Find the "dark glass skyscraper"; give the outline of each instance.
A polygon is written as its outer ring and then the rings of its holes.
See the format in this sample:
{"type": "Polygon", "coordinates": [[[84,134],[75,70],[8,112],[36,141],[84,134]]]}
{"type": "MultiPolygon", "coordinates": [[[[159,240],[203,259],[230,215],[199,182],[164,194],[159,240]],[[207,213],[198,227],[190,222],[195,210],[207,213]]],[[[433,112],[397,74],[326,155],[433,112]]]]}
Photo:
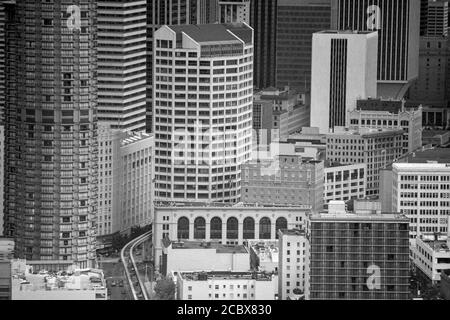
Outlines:
{"type": "Polygon", "coordinates": [[[278,0],[277,9],[277,23],[276,46],[277,53],[276,62],[276,87],[290,86],[292,88],[303,91],[309,91],[311,82],[311,64],[312,42],[312,34],[316,32],[330,29],[331,19],[331,0],[278,0]]]}
{"type": "Polygon", "coordinates": [[[379,34],[378,57],[378,97],[402,99],[412,82],[418,77],[420,20],[420,0],[333,0],[333,29],[343,30],[373,31],[378,30],[379,34]]]}
{"type": "Polygon", "coordinates": [[[41,260],[76,264],[81,268],[93,266],[95,259],[95,240],[97,204],[97,186],[96,69],[96,0],[17,0],[16,4],[7,6],[6,48],[6,101],[5,114],[6,118],[5,139],[5,228],[7,235],[15,238],[15,250],[18,257],[30,260],[41,260]]]}
{"type": "Polygon", "coordinates": [[[276,47],[276,30],[277,0],[253,0],[251,4],[250,26],[254,29],[255,48],[254,61],[254,84],[256,88],[263,89],[268,87],[275,86],[276,47]]]}

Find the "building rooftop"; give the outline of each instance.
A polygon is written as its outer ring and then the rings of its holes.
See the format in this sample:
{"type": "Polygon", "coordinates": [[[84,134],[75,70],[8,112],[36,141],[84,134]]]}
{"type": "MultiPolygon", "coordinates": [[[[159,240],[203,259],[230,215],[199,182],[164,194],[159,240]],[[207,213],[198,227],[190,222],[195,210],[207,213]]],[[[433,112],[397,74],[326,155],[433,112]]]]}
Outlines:
{"type": "Polygon", "coordinates": [[[207,210],[211,208],[222,208],[225,210],[233,210],[237,209],[242,210],[252,210],[256,209],[261,210],[274,210],[278,209],[299,210],[310,210],[312,206],[306,205],[267,205],[256,203],[240,203],[234,204],[230,203],[202,202],[187,202],[155,201],[154,204],[155,208],[169,208],[167,209],[176,208],[192,210],[207,210]]]}
{"type": "Polygon", "coordinates": [[[20,291],[60,290],[88,290],[105,289],[106,286],[103,271],[96,269],[84,269],[80,270],[76,270],[72,273],[63,272],[51,273],[45,271],[41,271],[37,274],[27,273],[24,275],[13,277],[13,284],[18,287],[20,291]]]}
{"type": "Polygon", "coordinates": [[[126,138],[122,140],[121,144],[122,146],[126,146],[143,140],[148,139],[153,137],[153,135],[145,133],[138,133],[134,135],[126,138]]]}
{"type": "Polygon", "coordinates": [[[354,30],[323,30],[315,33],[322,34],[347,34],[366,35],[374,33],[377,33],[373,31],[354,30]]]}
{"type": "Polygon", "coordinates": [[[219,280],[247,280],[268,281],[272,281],[272,273],[258,272],[239,272],[221,271],[213,272],[180,272],[179,274],[182,279],[186,281],[196,281],[219,280]]]}
{"type": "Polygon", "coordinates": [[[278,241],[266,240],[252,240],[254,241],[249,241],[249,245],[255,253],[259,258],[260,259],[260,263],[269,262],[273,262],[277,263],[279,258],[279,254],[278,241]]]}
{"type": "Polygon", "coordinates": [[[296,229],[281,229],[279,230],[283,235],[294,236],[304,236],[306,234],[304,230],[296,229]]]}
{"type": "Polygon", "coordinates": [[[373,136],[394,135],[403,135],[404,131],[402,129],[398,129],[378,128],[379,129],[372,128],[368,128],[364,127],[357,130],[353,130],[345,127],[335,127],[335,132],[333,133],[328,133],[327,135],[328,137],[345,135],[346,136],[354,136],[369,137],[373,136]]]}
{"type": "Polygon", "coordinates": [[[446,158],[449,163],[441,163],[433,162],[435,163],[430,162],[426,163],[395,163],[392,165],[395,170],[400,171],[406,170],[407,171],[415,170],[426,171],[432,171],[432,172],[437,170],[442,171],[442,170],[446,171],[450,171],[450,158],[446,158]]]}
{"type": "Polygon", "coordinates": [[[321,212],[310,215],[310,221],[333,221],[337,220],[342,221],[342,220],[355,221],[395,221],[408,222],[409,220],[405,215],[397,213],[378,213],[374,214],[358,213],[349,213],[351,212],[343,213],[335,213],[321,212]]]}
{"type": "Polygon", "coordinates": [[[427,245],[435,252],[445,253],[450,252],[450,249],[446,240],[423,240],[423,243],[427,245]]]}
{"type": "Polygon", "coordinates": [[[244,254],[249,252],[246,247],[242,245],[226,245],[215,242],[207,241],[209,242],[195,241],[186,241],[178,242],[172,241],[170,244],[172,245],[172,249],[178,250],[189,249],[215,249],[217,253],[225,253],[244,254]]]}
{"type": "Polygon", "coordinates": [[[246,44],[252,43],[253,31],[249,26],[243,23],[238,23],[234,24],[214,24],[192,25],[173,25],[167,26],[178,34],[183,32],[195,41],[199,43],[220,42],[236,42],[240,43],[242,39],[246,44]]]}

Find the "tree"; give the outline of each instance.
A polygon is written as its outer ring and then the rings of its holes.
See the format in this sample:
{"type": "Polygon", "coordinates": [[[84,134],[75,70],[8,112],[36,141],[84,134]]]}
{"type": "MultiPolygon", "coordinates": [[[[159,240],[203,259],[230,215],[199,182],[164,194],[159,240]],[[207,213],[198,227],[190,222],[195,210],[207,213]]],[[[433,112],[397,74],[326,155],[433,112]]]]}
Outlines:
{"type": "Polygon", "coordinates": [[[175,298],[175,284],[171,278],[164,278],[162,279],[157,281],[154,290],[156,294],[155,298],[157,299],[155,300],[174,300],[175,298]]]}

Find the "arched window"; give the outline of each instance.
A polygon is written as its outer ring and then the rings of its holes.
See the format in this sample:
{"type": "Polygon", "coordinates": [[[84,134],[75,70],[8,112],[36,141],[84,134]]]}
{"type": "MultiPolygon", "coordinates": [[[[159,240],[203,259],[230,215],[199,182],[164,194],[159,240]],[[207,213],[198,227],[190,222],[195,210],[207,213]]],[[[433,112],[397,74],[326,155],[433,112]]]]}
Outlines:
{"type": "Polygon", "coordinates": [[[213,239],[222,239],[222,220],[218,217],[213,217],[210,223],[210,238],[213,239]]]}
{"type": "Polygon", "coordinates": [[[238,221],[236,218],[232,217],[227,220],[227,239],[238,239],[238,221]]]}
{"type": "Polygon", "coordinates": [[[178,230],[178,239],[189,239],[189,219],[185,217],[181,217],[178,221],[177,232],[178,230]]]}
{"type": "Polygon", "coordinates": [[[243,239],[255,239],[255,222],[253,218],[249,217],[248,217],[244,219],[243,224],[243,239]]]}
{"type": "Polygon", "coordinates": [[[271,222],[269,218],[265,217],[260,220],[259,231],[259,238],[262,239],[271,239],[271,222]]]}
{"type": "Polygon", "coordinates": [[[206,224],[205,219],[201,217],[197,217],[194,222],[194,239],[205,239],[206,237],[206,224]]]}
{"type": "Polygon", "coordinates": [[[281,217],[276,220],[276,236],[277,240],[279,238],[278,231],[281,229],[287,229],[288,227],[287,221],[286,218],[282,217],[281,217]]]}

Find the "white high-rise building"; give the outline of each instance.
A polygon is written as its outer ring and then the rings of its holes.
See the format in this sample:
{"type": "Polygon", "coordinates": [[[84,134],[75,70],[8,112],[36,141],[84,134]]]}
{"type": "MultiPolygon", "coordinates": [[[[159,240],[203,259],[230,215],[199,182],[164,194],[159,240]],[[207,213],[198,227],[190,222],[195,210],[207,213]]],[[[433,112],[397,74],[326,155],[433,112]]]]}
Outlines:
{"type": "Polygon", "coordinates": [[[374,31],[378,33],[378,64],[377,71],[378,83],[377,92],[379,97],[386,98],[402,99],[413,81],[418,78],[419,55],[420,17],[421,7],[420,0],[332,0],[332,28],[340,30],[355,30],[374,31]]]}
{"type": "Polygon", "coordinates": [[[410,238],[413,239],[425,233],[447,233],[447,220],[450,215],[450,164],[442,163],[432,163],[394,163],[392,167],[392,212],[403,212],[410,220],[410,238]]]}
{"type": "Polygon", "coordinates": [[[356,108],[356,100],[377,96],[377,56],[378,36],[377,32],[327,31],[313,33],[312,63],[311,110],[311,127],[318,127],[321,133],[327,133],[334,130],[335,126],[345,126],[347,112],[356,108]]]}
{"type": "Polygon", "coordinates": [[[309,240],[304,230],[290,229],[292,230],[279,230],[279,266],[278,273],[279,277],[278,286],[278,296],[280,300],[288,300],[309,299],[309,258],[310,248],[309,240]]]}
{"type": "Polygon", "coordinates": [[[117,1],[99,0],[98,5],[98,103],[98,119],[100,123],[110,125],[112,129],[120,129],[130,131],[144,131],[146,115],[146,58],[147,50],[146,46],[147,32],[147,5],[145,0],[128,1],[122,0],[117,1]]]}
{"type": "Polygon", "coordinates": [[[154,112],[156,198],[161,200],[188,201],[238,202],[240,198],[241,165],[251,158],[252,132],[253,74],[253,29],[245,24],[226,25],[222,24],[163,26],[154,35],[153,102],[154,112]]]}
{"type": "MultiPolygon", "coordinates": [[[[153,214],[153,181],[152,157],[154,145],[153,136],[145,133],[134,134],[101,126],[99,130],[99,201],[97,223],[97,237],[107,236],[119,231],[126,232],[135,226],[144,226],[152,222],[153,214]]],[[[106,242],[99,238],[100,245],[106,242]]]]}
{"type": "Polygon", "coordinates": [[[251,0],[219,0],[219,23],[231,23],[244,22],[250,25],[250,8],[251,0]]]}

